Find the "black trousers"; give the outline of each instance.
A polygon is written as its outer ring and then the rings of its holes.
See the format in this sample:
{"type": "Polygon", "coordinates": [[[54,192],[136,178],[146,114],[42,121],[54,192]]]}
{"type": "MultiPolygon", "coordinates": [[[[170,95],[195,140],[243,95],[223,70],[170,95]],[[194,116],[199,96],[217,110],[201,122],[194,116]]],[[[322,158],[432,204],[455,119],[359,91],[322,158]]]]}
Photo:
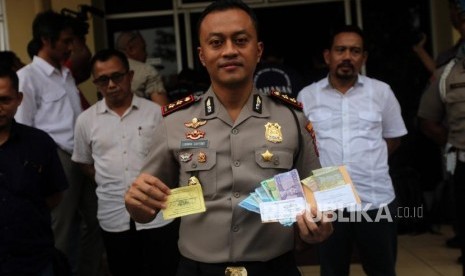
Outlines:
{"type": "MultiPolygon", "coordinates": [[[[377,220],[378,211],[384,209],[376,209],[365,212],[372,220],[361,219],[347,222],[339,218],[333,222],[334,232],[328,239],[319,245],[319,256],[322,276],[338,276],[349,275],[352,254],[354,243],[357,248],[364,272],[370,276],[394,276],[397,251],[397,220],[395,217],[397,213],[397,204],[395,200],[387,206],[391,216],[392,220],[391,222],[386,219],[377,220]]],[[[344,210],[344,218],[350,218],[349,213],[344,210]]],[[[382,214],[387,214],[383,210],[382,214]]]]}
{"type": "Polygon", "coordinates": [[[103,238],[106,250],[108,265],[112,276],[153,276],[158,275],[175,276],[179,260],[179,252],[177,243],[179,235],[179,224],[180,220],[176,219],[175,221],[163,227],[137,231],[135,229],[134,221],[131,221],[131,227],[129,231],[119,232],[116,233],[103,231],[103,238]]]}
{"type": "Polygon", "coordinates": [[[225,275],[225,271],[227,267],[245,267],[247,271],[247,276],[299,276],[301,275],[297,267],[294,256],[294,255],[291,251],[271,260],[264,262],[249,262],[227,263],[204,263],[195,261],[182,256],[179,263],[178,272],[177,276],[218,276],[225,275]]]}

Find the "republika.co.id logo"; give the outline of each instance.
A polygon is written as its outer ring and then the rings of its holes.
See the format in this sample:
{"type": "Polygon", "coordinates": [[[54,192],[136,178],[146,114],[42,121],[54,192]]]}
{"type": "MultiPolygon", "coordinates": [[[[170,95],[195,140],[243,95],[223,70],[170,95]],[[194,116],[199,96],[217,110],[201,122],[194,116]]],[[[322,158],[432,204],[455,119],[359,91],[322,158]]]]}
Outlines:
{"type": "Polygon", "coordinates": [[[387,204],[381,204],[378,209],[371,209],[372,205],[368,203],[363,206],[359,205],[355,205],[348,208],[340,208],[340,206],[335,206],[330,209],[327,205],[325,209],[328,210],[318,214],[318,216],[312,219],[317,222],[322,220],[324,215],[324,220],[332,222],[336,221],[341,222],[392,222],[396,219],[419,219],[423,218],[423,206],[412,207],[408,206],[409,207],[400,206],[395,209],[390,209],[387,204]]]}

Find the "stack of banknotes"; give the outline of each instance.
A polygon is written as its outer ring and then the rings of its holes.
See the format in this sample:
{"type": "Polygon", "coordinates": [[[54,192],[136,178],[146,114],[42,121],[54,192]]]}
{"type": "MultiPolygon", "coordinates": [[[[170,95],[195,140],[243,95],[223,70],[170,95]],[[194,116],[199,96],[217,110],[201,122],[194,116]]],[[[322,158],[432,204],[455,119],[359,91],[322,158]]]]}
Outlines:
{"type": "Polygon", "coordinates": [[[257,213],[261,215],[262,222],[279,222],[284,225],[288,226],[295,222],[297,214],[304,212],[307,206],[305,197],[297,170],[294,170],[276,175],[272,178],[263,180],[257,188],[249,196],[239,203],[240,206],[250,211],[257,213]]]}

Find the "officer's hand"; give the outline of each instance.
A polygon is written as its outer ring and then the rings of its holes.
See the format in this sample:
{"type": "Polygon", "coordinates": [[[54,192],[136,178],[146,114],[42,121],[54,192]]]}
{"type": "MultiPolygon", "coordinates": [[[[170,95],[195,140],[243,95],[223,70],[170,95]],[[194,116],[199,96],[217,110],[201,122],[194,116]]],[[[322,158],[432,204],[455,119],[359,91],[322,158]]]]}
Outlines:
{"type": "Polygon", "coordinates": [[[126,208],[133,219],[138,222],[143,223],[149,222],[153,220],[160,209],[166,208],[166,203],[167,197],[170,193],[170,189],[159,179],[148,174],[142,173],[132,184],[125,195],[125,202],[126,208]]]}
{"type": "Polygon", "coordinates": [[[300,239],[306,243],[310,244],[317,243],[321,242],[327,239],[332,233],[333,229],[331,221],[330,214],[318,212],[316,209],[312,208],[311,210],[306,210],[304,214],[297,216],[297,226],[300,239]]]}

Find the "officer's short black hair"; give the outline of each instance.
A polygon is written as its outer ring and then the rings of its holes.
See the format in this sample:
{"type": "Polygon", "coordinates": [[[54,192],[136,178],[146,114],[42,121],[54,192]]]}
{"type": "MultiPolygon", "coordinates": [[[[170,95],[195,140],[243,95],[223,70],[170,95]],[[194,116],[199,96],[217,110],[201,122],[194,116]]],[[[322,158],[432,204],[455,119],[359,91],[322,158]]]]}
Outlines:
{"type": "Polygon", "coordinates": [[[337,27],[330,32],[329,40],[327,45],[327,49],[331,49],[333,45],[334,41],[334,39],[338,34],[343,33],[355,33],[359,35],[362,39],[362,46],[365,51],[365,35],[363,31],[359,26],[355,25],[342,25],[337,27]]]}
{"type": "Polygon", "coordinates": [[[200,37],[200,28],[201,24],[207,15],[213,12],[218,11],[223,11],[231,9],[240,9],[247,13],[251,18],[257,32],[257,36],[259,34],[259,30],[258,21],[257,17],[254,11],[246,4],[240,0],[218,0],[213,2],[208,6],[204,10],[201,14],[199,19],[197,23],[197,33],[200,37]]]}
{"type": "Polygon", "coordinates": [[[97,52],[92,58],[90,62],[90,63],[92,70],[94,70],[94,66],[97,61],[104,62],[108,60],[113,57],[119,58],[123,65],[123,66],[126,71],[129,71],[129,63],[127,58],[125,54],[122,52],[118,50],[110,48],[107,49],[104,49],[97,52]]]}

